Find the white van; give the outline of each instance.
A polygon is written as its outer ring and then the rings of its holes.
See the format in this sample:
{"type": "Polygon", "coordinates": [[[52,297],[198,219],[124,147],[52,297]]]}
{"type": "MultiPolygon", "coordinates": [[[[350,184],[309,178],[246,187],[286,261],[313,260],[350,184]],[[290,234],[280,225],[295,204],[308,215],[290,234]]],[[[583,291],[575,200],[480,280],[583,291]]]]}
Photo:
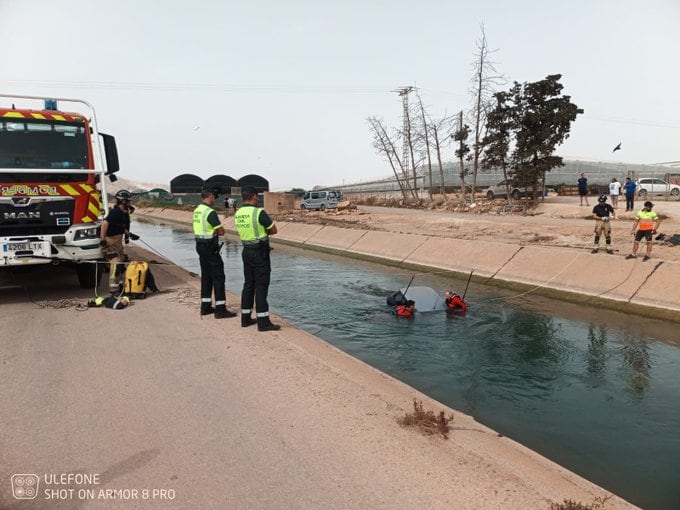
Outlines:
{"type": "Polygon", "coordinates": [[[304,195],[301,201],[301,209],[316,209],[321,210],[337,208],[338,202],[338,198],[336,192],[332,191],[307,191],[304,195]]]}

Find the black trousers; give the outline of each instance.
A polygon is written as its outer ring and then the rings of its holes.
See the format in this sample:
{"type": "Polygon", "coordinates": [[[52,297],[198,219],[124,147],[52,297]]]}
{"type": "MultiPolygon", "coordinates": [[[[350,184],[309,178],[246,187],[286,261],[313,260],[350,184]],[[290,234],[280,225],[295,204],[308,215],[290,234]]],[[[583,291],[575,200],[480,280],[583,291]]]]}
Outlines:
{"type": "Polygon", "coordinates": [[[219,247],[217,243],[209,242],[196,242],[196,250],[199,256],[199,260],[201,272],[201,295],[202,303],[208,304],[214,290],[216,304],[226,304],[224,263],[219,253],[219,247]]]}
{"type": "Polygon", "coordinates": [[[269,309],[267,298],[270,281],[271,268],[270,257],[270,250],[268,244],[257,248],[243,248],[242,255],[244,274],[244,285],[241,298],[241,310],[251,310],[254,302],[257,314],[261,314],[268,313],[269,309]]]}
{"type": "Polygon", "coordinates": [[[626,194],[626,210],[631,210],[631,212],[634,208],[634,194],[628,195],[630,194],[626,194]]]}

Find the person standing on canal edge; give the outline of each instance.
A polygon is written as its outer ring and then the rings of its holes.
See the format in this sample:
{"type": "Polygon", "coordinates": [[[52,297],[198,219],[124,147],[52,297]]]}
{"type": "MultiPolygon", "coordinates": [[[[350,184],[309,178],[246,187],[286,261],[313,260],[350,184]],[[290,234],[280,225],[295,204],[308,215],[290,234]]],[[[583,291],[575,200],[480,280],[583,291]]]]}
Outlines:
{"type": "Polygon", "coordinates": [[[243,204],[236,212],[234,218],[235,226],[243,245],[242,256],[244,272],[244,284],[241,297],[241,326],[246,327],[256,323],[259,331],[268,331],[279,330],[281,326],[272,323],[269,316],[269,308],[267,297],[271,271],[269,236],[277,233],[277,227],[265,210],[257,207],[258,196],[255,188],[251,186],[242,187],[241,193],[243,204]],[[256,321],[251,316],[253,304],[256,308],[256,321]]]}
{"type": "Polygon", "coordinates": [[[584,205],[588,206],[589,204],[587,196],[588,194],[588,188],[587,183],[588,179],[585,177],[584,173],[580,173],[580,177],[577,181],[578,185],[578,190],[580,198],[580,206],[584,205]],[[584,203],[585,200],[585,205],[584,203]]]}
{"type": "Polygon", "coordinates": [[[651,201],[646,201],[642,210],[637,213],[635,221],[633,225],[632,232],[635,236],[632,252],[626,259],[635,259],[639,244],[643,236],[646,240],[646,253],[643,258],[643,262],[650,259],[652,248],[652,237],[656,232],[661,222],[656,212],[652,211],[654,205],[651,201]]]}
{"type": "Polygon", "coordinates": [[[626,211],[634,211],[634,199],[637,186],[635,182],[631,180],[631,177],[626,177],[625,182],[623,186],[626,198],[626,211]]]}
{"type": "Polygon", "coordinates": [[[604,234],[605,238],[606,250],[608,254],[614,254],[611,245],[611,226],[610,219],[615,217],[615,212],[613,207],[607,203],[607,196],[603,194],[599,196],[598,204],[594,206],[592,213],[596,222],[594,232],[594,247],[591,253],[597,253],[599,248],[599,243],[601,235],[604,234]]]}
{"type": "Polygon", "coordinates": [[[201,316],[213,313],[216,319],[235,317],[237,314],[226,308],[226,298],[224,264],[220,254],[219,235],[224,235],[224,230],[216,212],[213,208],[217,196],[214,191],[203,189],[201,193],[202,203],[197,206],[193,213],[193,228],[201,272],[201,305],[200,312],[201,316]],[[211,306],[213,289],[215,297],[215,308],[211,306]]]}

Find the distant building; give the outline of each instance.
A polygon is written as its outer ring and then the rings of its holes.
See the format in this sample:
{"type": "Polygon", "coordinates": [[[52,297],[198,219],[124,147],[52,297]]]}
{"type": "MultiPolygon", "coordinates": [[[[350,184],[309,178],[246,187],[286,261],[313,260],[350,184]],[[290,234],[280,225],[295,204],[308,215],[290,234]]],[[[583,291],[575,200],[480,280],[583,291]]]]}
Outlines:
{"type": "MultiPolygon", "coordinates": [[[[627,176],[634,180],[643,177],[656,177],[663,178],[672,171],[672,163],[680,166],[680,162],[674,162],[652,165],[631,164],[564,159],[564,166],[553,169],[546,174],[546,186],[552,187],[563,184],[575,185],[580,173],[585,173],[588,179],[589,184],[599,186],[607,186],[613,176],[623,182],[627,176]]],[[[324,187],[324,189],[336,189],[348,193],[393,192],[399,192],[400,188],[395,178],[391,176],[383,179],[324,187]]],[[[478,171],[476,182],[478,191],[497,183],[504,179],[502,169],[478,171]]],[[[443,167],[444,173],[444,184],[447,189],[460,188],[461,184],[460,175],[460,167],[458,163],[445,163],[443,167]]],[[[429,189],[429,171],[427,167],[420,167],[417,172],[417,189],[424,190],[429,189]]],[[[438,189],[440,185],[440,179],[439,169],[433,164],[432,173],[432,189],[438,189]]],[[[465,175],[466,186],[471,186],[471,175],[465,175]]],[[[414,182],[411,176],[410,183],[414,182]]]]}

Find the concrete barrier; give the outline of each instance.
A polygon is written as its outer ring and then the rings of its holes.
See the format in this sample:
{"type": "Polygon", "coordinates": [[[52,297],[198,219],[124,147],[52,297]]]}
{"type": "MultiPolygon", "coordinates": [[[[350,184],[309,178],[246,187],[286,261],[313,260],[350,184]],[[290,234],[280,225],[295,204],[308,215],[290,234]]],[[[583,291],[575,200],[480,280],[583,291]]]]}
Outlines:
{"type": "Polygon", "coordinates": [[[307,242],[316,245],[342,251],[346,250],[356,243],[360,239],[367,234],[368,231],[342,228],[328,226],[315,233],[307,242]]]}
{"type": "Polygon", "coordinates": [[[324,227],[321,225],[287,222],[276,222],[278,232],[277,236],[283,239],[294,242],[304,243],[324,227]]]}
{"type": "Polygon", "coordinates": [[[428,237],[426,241],[410,254],[405,261],[409,263],[424,265],[459,272],[467,273],[473,270],[478,276],[490,277],[498,271],[519,251],[521,247],[500,243],[443,238],[428,237]]]}
{"type": "Polygon", "coordinates": [[[347,249],[351,252],[398,261],[403,261],[409,257],[416,249],[426,242],[428,238],[425,236],[406,234],[400,234],[388,232],[371,231],[369,235],[362,236],[347,249]]]}

